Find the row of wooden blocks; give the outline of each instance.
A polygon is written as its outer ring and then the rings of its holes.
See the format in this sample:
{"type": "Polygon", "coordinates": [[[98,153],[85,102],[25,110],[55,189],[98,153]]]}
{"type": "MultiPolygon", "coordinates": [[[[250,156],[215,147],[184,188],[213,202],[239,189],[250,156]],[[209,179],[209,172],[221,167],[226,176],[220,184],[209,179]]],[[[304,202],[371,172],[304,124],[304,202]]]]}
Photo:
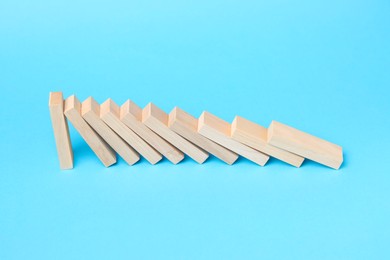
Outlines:
{"type": "Polygon", "coordinates": [[[73,169],[73,155],[67,121],[68,119],[104,165],[108,167],[116,162],[116,153],[124,159],[129,165],[133,165],[140,159],[140,155],[152,164],[156,164],[164,157],[175,164],[179,163],[186,155],[201,164],[207,159],[210,154],[231,165],[241,156],[262,166],[266,164],[270,156],[278,159],[299,168],[306,158],[338,170],[343,161],[342,147],[273,120],[268,129],[237,115],[231,124],[208,112],[203,112],[198,119],[176,107],[168,114],[150,102],[143,110],[133,102],[128,100],[120,107],[113,101],[109,99],[100,105],[91,96],[82,103],[73,95],[64,100],[61,92],[50,92],[49,107],[61,169],[73,169]]]}

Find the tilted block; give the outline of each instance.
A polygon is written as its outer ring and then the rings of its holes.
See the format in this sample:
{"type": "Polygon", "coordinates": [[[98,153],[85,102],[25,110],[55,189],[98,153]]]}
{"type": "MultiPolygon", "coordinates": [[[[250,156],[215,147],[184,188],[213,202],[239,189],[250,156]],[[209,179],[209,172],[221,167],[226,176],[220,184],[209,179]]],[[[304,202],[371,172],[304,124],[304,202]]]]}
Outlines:
{"type": "Polygon", "coordinates": [[[142,111],[142,119],[143,123],[156,133],[193,159],[197,162],[201,164],[208,158],[208,153],[204,151],[198,147],[182,137],[173,131],[168,127],[168,114],[150,102],[142,111]]]}
{"type": "Polygon", "coordinates": [[[92,97],[88,97],[82,104],[82,116],[93,129],[118,153],[129,165],[133,165],[135,163],[139,160],[139,156],[137,152],[131,147],[122,139],[108,126],[104,122],[100,117],[100,106],[92,97]]]}
{"type": "Polygon", "coordinates": [[[230,165],[234,163],[237,160],[238,156],[237,154],[229,150],[218,144],[203,136],[197,132],[198,126],[198,119],[179,108],[175,107],[169,115],[169,128],[189,141],[194,144],[206,151],[212,154],[223,161],[230,165]]]}
{"type": "Polygon", "coordinates": [[[73,169],[73,153],[70,138],[68,126],[66,119],[64,115],[64,104],[62,92],[50,92],[49,101],[49,107],[52,124],[55,140],[57,151],[61,169],[73,169]]]}
{"type": "Polygon", "coordinates": [[[120,108],[115,102],[110,99],[108,99],[101,105],[100,110],[100,116],[107,125],[112,129],[123,139],[147,160],[152,164],[155,164],[162,159],[162,155],[159,153],[123,123],[120,119],[120,108]]]}
{"type": "Polygon", "coordinates": [[[81,104],[79,100],[73,95],[66,99],[65,104],[65,109],[64,113],[68,119],[86,142],[97,156],[103,164],[107,167],[115,163],[116,161],[116,157],[115,153],[108,145],[89,125],[83,118],[81,115],[81,104]]]}
{"type": "Polygon", "coordinates": [[[297,167],[300,167],[304,160],[304,158],[300,156],[282,149],[278,148],[267,143],[267,128],[261,126],[242,117],[236,116],[231,126],[232,128],[231,134],[233,139],[266,154],[276,158],[287,163],[297,167]]]}
{"type": "Polygon", "coordinates": [[[269,144],[296,154],[319,163],[335,169],[339,169],[343,161],[343,157],[342,148],[337,145],[286,125],[273,120],[268,129],[268,140],[269,144]]]}
{"type": "Polygon", "coordinates": [[[262,166],[264,166],[268,160],[269,156],[262,153],[239,142],[231,138],[231,125],[227,122],[215,116],[208,112],[203,112],[199,118],[198,125],[198,132],[204,136],[215,142],[236,153],[262,166]]]}
{"type": "Polygon", "coordinates": [[[140,107],[130,100],[128,100],[121,106],[120,113],[120,118],[123,123],[132,130],[143,139],[150,145],[164,156],[173,163],[176,164],[184,159],[184,154],[179,150],[161,137],[154,132],[142,123],[142,110],[140,107]]]}

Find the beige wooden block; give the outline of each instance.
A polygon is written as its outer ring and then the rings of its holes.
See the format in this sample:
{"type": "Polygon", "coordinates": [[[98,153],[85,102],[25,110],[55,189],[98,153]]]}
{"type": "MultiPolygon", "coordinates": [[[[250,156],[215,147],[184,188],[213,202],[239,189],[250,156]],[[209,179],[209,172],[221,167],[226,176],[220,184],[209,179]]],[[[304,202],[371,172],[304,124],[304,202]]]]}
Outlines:
{"type": "Polygon", "coordinates": [[[104,122],[100,117],[100,106],[92,97],[88,97],[82,104],[82,116],[93,129],[118,153],[129,165],[133,165],[135,163],[139,160],[139,156],[137,152],[131,147],[122,139],[108,126],[104,122]]]}
{"type": "Polygon", "coordinates": [[[219,144],[232,151],[262,166],[264,166],[268,160],[269,156],[262,153],[239,142],[231,138],[231,125],[227,122],[215,116],[208,112],[203,112],[198,121],[198,132],[204,136],[219,144]]]}
{"type": "Polygon", "coordinates": [[[337,145],[286,125],[273,120],[268,129],[268,142],[272,145],[299,155],[306,158],[335,169],[339,169],[343,161],[343,157],[342,148],[337,145]]]}
{"type": "Polygon", "coordinates": [[[132,130],[138,135],[169,160],[175,164],[179,163],[180,161],[184,159],[184,154],[179,150],[168,142],[162,138],[142,123],[142,109],[129,99],[121,106],[120,113],[120,118],[123,123],[132,130]]]}
{"type": "Polygon", "coordinates": [[[56,147],[57,151],[61,169],[73,169],[73,152],[71,144],[67,121],[64,115],[64,105],[63,96],[62,92],[50,92],[49,99],[49,108],[52,124],[55,139],[56,147]]]}
{"type": "Polygon", "coordinates": [[[292,165],[298,167],[300,167],[304,160],[304,158],[300,156],[282,149],[278,148],[267,143],[267,128],[263,127],[240,116],[236,116],[231,126],[231,135],[233,139],[257,150],[292,165]]]}
{"type": "Polygon", "coordinates": [[[175,132],[183,137],[192,143],[198,146],[204,150],[212,154],[223,161],[230,165],[234,163],[237,160],[238,156],[237,154],[214,142],[207,138],[199,134],[197,130],[198,128],[198,119],[179,108],[175,107],[169,115],[169,120],[168,124],[170,128],[175,132]]]}
{"type": "Polygon", "coordinates": [[[208,153],[204,151],[198,147],[182,137],[173,131],[168,127],[168,115],[162,110],[150,102],[142,111],[142,119],[143,123],[156,133],[176,147],[200,164],[204,162],[208,157],[208,153]]]}
{"type": "Polygon", "coordinates": [[[73,95],[66,99],[65,104],[65,109],[64,113],[65,115],[86,142],[94,152],[103,164],[107,167],[115,163],[116,161],[116,157],[115,153],[103,139],[91,128],[81,115],[81,104],[79,100],[73,95]]]}
{"type": "Polygon", "coordinates": [[[107,125],[111,128],[132,147],[139,153],[147,160],[152,164],[155,164],[162,159],[162,155],[159,153],[152,147],[136,134],[129,128],[120,120],[120,108],[115,102],[108,98],[100,107],[100,116],[107,125]]]}

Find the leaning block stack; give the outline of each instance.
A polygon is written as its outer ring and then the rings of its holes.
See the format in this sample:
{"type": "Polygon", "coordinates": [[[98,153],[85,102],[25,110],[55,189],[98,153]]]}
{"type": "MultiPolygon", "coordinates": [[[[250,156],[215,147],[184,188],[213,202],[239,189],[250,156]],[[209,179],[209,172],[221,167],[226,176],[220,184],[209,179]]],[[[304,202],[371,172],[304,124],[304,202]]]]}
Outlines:
{"type": "Polygon", "coordinates": [[[186,155],[200,164],[204,163],[210,154],[230,165],[241,156],[259,165],[264,166],[271,156],[295,167],[300,167],[306,158],[334,169],[339,169],[343,161],[342,147],[276,121],[272,121],[268,128],[237,115],[231,124],[206,111],[202,113],[198,119],[181,109],[176,107],[168,114],[150,102],[143,110],[130,99],[120,106],[110,99],[99,105],[91,96],[81,103],[73,94],[64,101],[62,92],[50,92],[49,107],[60,166],[61,169],[73,169],[73,155],[67,121],[71,122],[74,127],[106,168],[116,163],[116,154],[122,157],[129,165],[133,165],[142,157],[152,164],[156,164],[164,157],[174,164],[178,164],[186,155]]]}

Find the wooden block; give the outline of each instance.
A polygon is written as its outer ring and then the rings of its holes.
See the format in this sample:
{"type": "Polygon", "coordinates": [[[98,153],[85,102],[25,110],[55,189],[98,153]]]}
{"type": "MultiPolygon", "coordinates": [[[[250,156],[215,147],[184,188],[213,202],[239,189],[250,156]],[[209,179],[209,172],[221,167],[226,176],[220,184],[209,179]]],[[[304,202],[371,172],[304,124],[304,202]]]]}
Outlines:
{"type": "Polygon", "coordinates": [[[183,137],[192,143],[198,146],[204,150],[212,154],[223,161],[230,165],[234,163],[237,160],[238,156],[237,154],[225,148],[205,137],[201,135],[197,132],[198,126],[198,119],[179,108],[175,107],[169,115],[169,120],[168,124],[170,128],[175,132],[183,137]]]}
{"type": "Polygon", "coordinates": [[[231,134],[233,139],[257,150],[271,156],[297,167],[300,167],[304,160],[304,158],[300,156],[282,149],[278,148],[267,143],[267,129],[261,126],[242,117],[236,116],[231,126],[232,128],[231,134]]]}
{"type": "Polygon", "coordinates": [[[342,148],[339,146],[314,136],[273,120],[268,129],[268,142],[272,145],[296,154],[335,169],[339,169],[343,161],[343,157],[342,148]]]}
{"type": "Polygon", "coordinates": [[[139,156],[137,152],[131,147],[113,131],[110,127],[106,125],[100,117],[100,106],[91,96],[82,103],[82,116],[93,129],[114,149],[129,165],[133,165],[135,163],[139,160],[139,156]]]}
{"type": "Polygon", "coordinates": [[[65,115],[86,142],[94,152],[103,164],[107,167],[117,162],[115,153],[108,145],[88,124],[81,115],[81,104],[79,100],[73,95],[66,99],[65,104],[65,109],[64,113],[65,115]]]}
{"type": "Polygon", "coordinates": [[[184,159],[184,154],[179,150],[168,142],[162,138],[142,123],[142,109],[129,99],[121,106],[120,113],[120,118],[123,123],[148,143],[155,149],[163,155],[174,164],[178,163],[184,159]]]}
{"type": "Polygon", "coordinates": [[[123,123],[120,119],[120,107],[114,102],[110,98],[101,105],[100,110],[100,116],[107,125],[111,128],[123,139],[147,160],[152,164],[155,164],[162,159],[162,155],[155,150],[147,143],[123,123]]]}
{"type": "Polygon", "coordinates": [[[49,108],[52,124],[55,140],[57,151],[61,169],[73,169],[73,154],[67,122],[63,112],[64,110],[64,104],[62,92],[50,92],[49,99],[49,108]]]}
{"type": "Polygon", "coordinates": [[[198,132],[204,136],[219,144],[232,151],[262,166],[264,166],[268,160],[269,156],[262,153],[239,142],[231,138],[231,125],[227,122],[215,116],[208,112],[203,112],[198,121],[198,132]]]}
{"type": "Polygon", "coordinates": [[[162,110],[150,102],[142,111],[142,119],[143,123],[156,133],[176,147],[200,164],[204,162],[208,157],[208,153],[207,153],[195,145],[190,142],[171,130],[168,126],[168,115],[162,110]]]}

